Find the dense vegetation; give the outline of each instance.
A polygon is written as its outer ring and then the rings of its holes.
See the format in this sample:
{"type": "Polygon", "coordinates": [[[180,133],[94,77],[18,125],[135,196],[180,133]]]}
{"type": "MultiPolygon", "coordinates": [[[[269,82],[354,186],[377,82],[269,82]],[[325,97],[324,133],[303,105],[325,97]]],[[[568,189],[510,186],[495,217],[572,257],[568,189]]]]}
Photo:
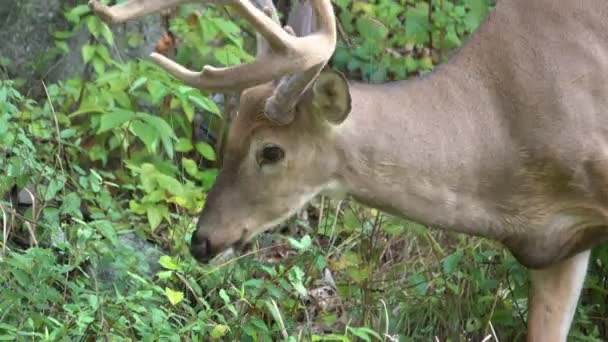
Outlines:
{"type": "MultiPolygon", "coordinates": [[[[251,253],[209,265],[198,265],[188,254],[188,243],[207,191],[213,183],[231,107],[231,97],[210,94],[184,86],[148,61],[123,59],[113,51],[121,49],[111,29],[90,13],[85,3],[64,9],[71,30],[55,32],[55,55],[69,52],[67,41],[83,28],[91,37],[80,49],[86,68],[82,76],[52,84],[41,82],[34,85],[4,71],[11,61],[0,57],[0,340],[69,340],[81,337],[115,341],[130,340],[346,341],[357,340],[415,341],[518,340],[523,336],[527,307],[527,273],[501,246],[485,240],[431,230],[416,223],[400,220],[349,201],[337,203],[320,197],[278,231],[261,236],[251,253]]],[[[493,4],[485,0],[334,0],[340,23],[340,43],[331,65],[352,77],[375,82],[411,77],[430,71],[479,26],[493,4]]],[[[252,60],[253,34],[247,26],[223,8],[186,5],[173,15],[168,27],[177,40],[165,37],[161,51],[172,53],[179,62],[199,69],[203,64],[228,65],[252,60]]],[[[599,341],[608,337],[608,248],[596,248],[572,333],[574,341],[599,341]]],[[[134,32],[124,44],[139,45],[141,38],[134,32]]]]}

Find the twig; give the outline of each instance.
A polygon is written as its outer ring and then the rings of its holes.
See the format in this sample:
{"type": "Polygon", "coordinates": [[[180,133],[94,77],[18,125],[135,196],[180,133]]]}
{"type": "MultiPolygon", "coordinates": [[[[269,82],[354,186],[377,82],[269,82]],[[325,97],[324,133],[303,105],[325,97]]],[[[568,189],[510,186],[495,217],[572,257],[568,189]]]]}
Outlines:
{"type": "Polygon", "coordinates": [[[5,211],[21,220],[34,224],[36,223],[30,219],[23,216],[11,208],[9,208],[4,205],[0,203],[0,210],[1,208],[4,213],[5,211]]]}
{"type": "Polygon", "coordinates": [[[0,205],[0,210],[2,211],[3,219],[3,242],[2,251],[3,255],[6,255],[6,247],[8,235],[8,218],[7,214],[2,205],[0,205]]]}
{"type": "Polygon", "coordinates": [[[384,334],[386,340],[386,336],[390,336],[389,333],[389,317],[387,305],[383,299],[379,299],[382,304],[384,309],[385,319],[385,332],[384,334]]]}
{"type": "Polygon", "coordinates": [[[26,227],[27,227],[31,237],[33,243],[35,247],[38,247],[38,242],[36,236],[37,223],[38,219],[38,215],[36,209],[36,199],[32,192],[29,190],[27,186],[23,189],[27,192],[31,199],[32,203],[32,219],[33,223],[26,222],[26,227]]]}
{"type": "Polygon", "coordinates": [[[46,85],[44,81],[42,81],[43,88],[44,88],[47,99],[53,116],[56,132],[56,139],[58,146],[58,157],[57,157],[62,174],[65,175],[65,170],[63,165],[62,156],[63,146],[61,138],[60,129],[57,116],[49,93],[46,85]]]}
{"type": "MultiPolygon", "coordinates": [[[[495,296],[494,300],[490,313],[488,320],[488,324],[491,328],[492,327],[491,320],[497,305],[498,299],[500,296],[501,298],[502,286],[502,282],[501,282],[495,296]]],[[[487,327],[486,330],[487,332],[487,327]]]]}
{"type": "Polygon", "coordinates": [[[271,299],[272,304],[274,309],[276,313],[276,318],[278,321],[282,336],[286,341],[289,337],[289,336],[286,330],[284,322],[279,310],[278,305],[277,305],[275,300],[271,299]]]}
{"type": "Polygon", "coordinates": [[[331,249],[335,243],[335,242],[337,238],[334,234],[342,204],[344,200],[340,200],[337,205],[331,230],[330,235],[330,239],[331,237],[330,243],[328,246],[327,253],[329,254],[331,251],[331,249]]]}

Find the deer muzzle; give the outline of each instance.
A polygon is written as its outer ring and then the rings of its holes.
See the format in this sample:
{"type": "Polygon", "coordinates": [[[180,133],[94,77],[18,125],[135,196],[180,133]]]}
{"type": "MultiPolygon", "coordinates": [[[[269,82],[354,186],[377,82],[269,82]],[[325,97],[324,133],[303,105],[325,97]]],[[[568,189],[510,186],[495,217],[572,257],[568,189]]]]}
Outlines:
{"type": "Polygon", "coordinates": [[[201,234],[197,230],[192,236],[190,247],[190,252],[193,257],[198,261],[202,263],[207,263],[216,255],[220,252],[215,248],[211,245],[209,238],[201,234]]]}

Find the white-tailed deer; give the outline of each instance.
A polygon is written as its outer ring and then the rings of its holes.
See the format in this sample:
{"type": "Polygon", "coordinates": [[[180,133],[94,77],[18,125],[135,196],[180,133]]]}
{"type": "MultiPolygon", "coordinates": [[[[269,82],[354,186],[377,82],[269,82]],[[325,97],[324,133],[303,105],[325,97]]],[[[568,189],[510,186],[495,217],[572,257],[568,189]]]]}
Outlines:
{"type": "MultiPolygon", "coordinates": [[[[192,240],[191,253],[202,262],[230,246],[242,244],[287,218],[318,194],[350,195],[361,203],[429,225],[501,241],[531,273],[532,285],[528,326],[528,341],[566,341],[584,279],[591,247],[608,238],[608,37],[608,1],[502,0],[469,41],[445,64],[421,79],[374,85],[346,81],[338,72],[322,71],[335,49],[336,37],[335,18],[330,0],[310,0],[317,24],[309,19],[300,20],[295,31],[283,28],[247,0],[225,0],[262,35],[255,63],[226,68],[207,67],[200,73],[192,72],[161,56],[151,56],[170,73],[192,86],[212,90],[244,90],[237,117],[231,126],[222,169],[209,195],[192,240]]],[[[173,0],[133,0],[111,8],[92,1],[92,9],[107,21],[118,22],[187,1],[173,0]]]]}

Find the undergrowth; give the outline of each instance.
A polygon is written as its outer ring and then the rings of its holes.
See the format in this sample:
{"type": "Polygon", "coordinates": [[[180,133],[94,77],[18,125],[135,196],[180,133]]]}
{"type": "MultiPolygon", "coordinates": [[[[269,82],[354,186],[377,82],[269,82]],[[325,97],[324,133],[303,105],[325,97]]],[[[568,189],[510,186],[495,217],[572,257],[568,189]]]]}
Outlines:
{"type": "MultiPolygon", "coordinates": [[[[147,61],[119,61],[109,53],[115,44],[113,32],[81,5],[65,10],[74,30],[56,33],[58,49],[66,51],[70,37],[84,27],[90,34],[89,44],[81,47],[83,60],[92,76],[41,85],[43,97],[24,97],[24,80],[3,78],[0,83],[0,340],[49,340],[95,339],[117,341],[195,340],[282,341],[479,341],[522,340],[527,312],[527,273],[506,250],[491,241],[437,231],[357,205],[353,201],[333,202],[321,197],[275,232],[261,236],[251,250],[238,257],[206,265],[197,264],[188,254],[188,243],[207,192],[215,178],[225,128],[229,123],[230,101],[182,85],[147,61]]],[[[333,64],[351,76],[380,82],[428,72],[480,24],[492,4],[484,1],[437,1],[430,14],[427,1],[375,1],[335,1],[343,33],[333,64]]],[[[191,12],[187,5],[185,14],[174,17],[169,28],[182,40],[174,52],[180,62],[197,68],[206,63],[229,65],[250,60],[251,37],[221,9],[191,12]]],[[[608,332],[607,280],[608,248],[596,248],[571,336],[575,341],[601,341],[608,332]]]]}

